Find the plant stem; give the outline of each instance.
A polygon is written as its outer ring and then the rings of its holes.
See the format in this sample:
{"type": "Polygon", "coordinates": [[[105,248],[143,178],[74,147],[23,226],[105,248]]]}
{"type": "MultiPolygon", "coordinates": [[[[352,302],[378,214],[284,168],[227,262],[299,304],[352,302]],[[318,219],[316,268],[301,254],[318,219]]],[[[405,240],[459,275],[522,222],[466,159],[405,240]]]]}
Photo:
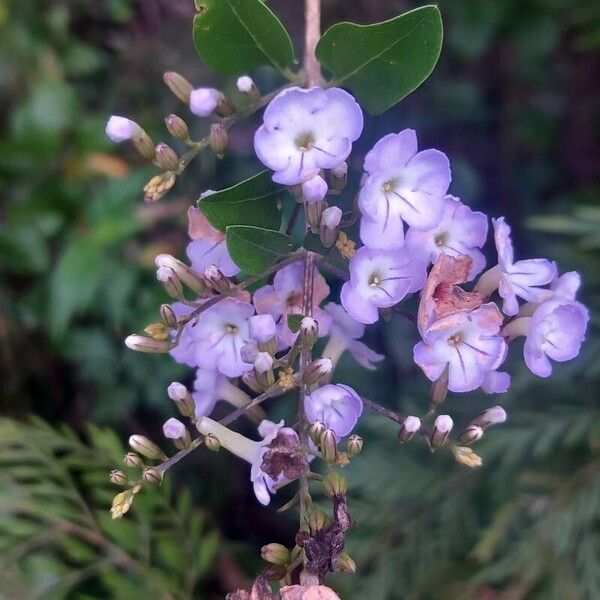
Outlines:
{"type": "Polygon", "coordinates": [[[405,418],[401,415],[384,407],[376,402],[362,396],[363,405],[370,410],[387,418],[397,423],[402,423],[405,418]]]}
{"type": "Polygon", "coordinates": [[[307,78],[307,82],[309,86],[314,86],[322,84],[322,78],[320,64],[315,55],[315,49],[320,38],[321,20],[321,0],[305,0],[305,39],[304,66],[307,78]]]}

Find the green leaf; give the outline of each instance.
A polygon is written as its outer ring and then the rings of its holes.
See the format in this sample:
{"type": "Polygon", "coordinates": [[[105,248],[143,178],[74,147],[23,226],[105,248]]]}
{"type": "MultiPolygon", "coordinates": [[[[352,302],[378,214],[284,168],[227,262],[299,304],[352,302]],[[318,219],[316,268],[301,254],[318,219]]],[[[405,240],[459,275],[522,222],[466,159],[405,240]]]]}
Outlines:
{"type": "Polygon", "coordinates": [[[290,37],[280,21],[264,3],[259,0],[195,0],[198,13],[194,18],[193,31],[194,42],[197,50],[204,62],[213,69],[228,75],[239,75],[261,65],[271,65],[283,72],[294,64],[294,51],[290,37]]]}
{"type": "Polygon", "coordinates": [[[264,171],[229,188],[222,190],[198,200],[198,206],[212,225],[223,232],[230,225],[244,225],[259,226],[268,229],[278,229],[281,223],[281,212],[277,205],[278,202],[286,192],[284,187],[273,182],[269,171],[264,171]]]}
{"type": "Polygon", "coordinates": [[[375,115],[380,114],[401,100],[421,85],[434,69],[440,54],[443,36],[443,27],[439,9],[432,4],[408,12],[387,21],[369,25],[360,25],[347,22],[334,25],[324,34],[317,45],[316,54],[319,61],[333,73],[336,85],[343,85],[351,89],[369,113],[375,115]]]}
{"type": "Polygon", "coordinates": [[[244,271],[250,274],[259,274],[289,254],[291,250],[291,237],[276,231],[257,227],[236,225],[227,227],[226,234],[227,247],[234,262],[244,271]]]}
{"type": "Polygon", "coordinates": [[[305,316],[301,314],[291,314],[293,315],[288,315],[287,320],[288,326],[293,333],[297,333],[300,329],[301,323],[305,316]]]}

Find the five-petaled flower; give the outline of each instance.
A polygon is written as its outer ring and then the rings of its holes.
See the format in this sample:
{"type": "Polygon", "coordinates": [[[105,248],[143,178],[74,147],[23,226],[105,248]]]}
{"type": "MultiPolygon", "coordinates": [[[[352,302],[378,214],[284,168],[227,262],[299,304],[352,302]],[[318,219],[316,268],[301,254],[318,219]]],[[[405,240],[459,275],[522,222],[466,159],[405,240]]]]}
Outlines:
{"type": "Polygon", "coordinates": [[[342,384],[328,384],[318,388],[305,397],[304,402],[305,415],[310,422],[318,421],[324,424],[326,428],[334,431],[337,440],[351,433],[362,413],[363,403],[359,395],[349,386],[342,384]]]}

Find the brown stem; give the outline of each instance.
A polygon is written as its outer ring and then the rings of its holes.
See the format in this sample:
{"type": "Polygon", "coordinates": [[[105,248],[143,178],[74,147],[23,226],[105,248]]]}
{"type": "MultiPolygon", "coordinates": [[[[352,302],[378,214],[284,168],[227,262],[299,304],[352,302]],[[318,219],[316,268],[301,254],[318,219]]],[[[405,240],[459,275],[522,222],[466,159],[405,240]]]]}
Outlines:
{"type": "Polygon", "coordinates": [[[315,50],[320,37],[321,21],[321,0],[305,0],[305,39],[304,66],[307,78],[307,82],[309,86],[314,86],[321,85],[323,81],[322,78],[320,65],[315,55],[315,50]]]}
{"type": "Polygon", "coordinates": [[[404,421],[404,417],[401,415],[384,407],[376,402],[362,396],[363,405],[370,410],[387,418],[397,423],[401,423],[404,421]]]}

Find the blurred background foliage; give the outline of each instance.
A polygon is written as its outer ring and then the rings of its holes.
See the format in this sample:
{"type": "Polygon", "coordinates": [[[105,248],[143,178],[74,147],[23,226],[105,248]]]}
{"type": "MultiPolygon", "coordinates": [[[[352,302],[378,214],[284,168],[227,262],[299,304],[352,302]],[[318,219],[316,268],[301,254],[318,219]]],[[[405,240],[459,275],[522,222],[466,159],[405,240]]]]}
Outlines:
{"type": "MultiPolygon", "coordinates": [[[[245,122],[231,130],[231,153],[221,162],[206,152],[164,201],[144,207],[141,188],[153,172],[127,147],[117,149],[104,138],[104,123],[111,112],[136,118],[157,140],[169,141],[161,119],[172,111],[188,119],[199,136],[204,130],[161,84],[164,70],[178,70],[195,83],[232,90],[232,83],[208,71],[197,58],[191,40],[192,0],[0,0],[0,382],[0,411],[9,418],[0,423],[0,599],[133,597],[142,592],[153,598],[218,598],[261,568],[257,551],[266,541],[293,542],[294,521],[257,506],[247,483],[247,468],[225,456],[199,452],[177,468],[160,494],[144,494],[127,519],[115,525],[107,516],[111,493],[104,474],[119,462],[119,441],[136,431],[159,441],[162,421],[174,413],[164,391],[169,381],[190,375],[166,358],[126,352],[122,337],[154,320],[164,295],[154,281],[153,258],[161,250],[181,255],[185,242],[185,210],[205,188],[224,187],[257,170],[250,139],[257,122],[245,122]],[[24,421],[31,413],[49,423],[24,421]]],[[[410,125],[418,130],[422,147],[436,146],[451,155],[454,194],[492,216],[506,215],[514,228],[519,256],[551,256],[564,268],[581,270],[584,280],[583,298],[594,315],[581,358],[570,364],[556,366],[552,380],[540,381],[524,370],[518,348],[513,351],[514,388],[502,399],[511,419],[477,446],[486,464],[477,473],[458,467],[445,452],[432,457],[418,442],[401,448],[391,425],[369,417],[360,425],[366,448],[349,468],[355,528],[347,546],[358,565],[358,573],[334,581],[345,600],[469,598],[491,600],[600,598],[600,378],[598,312],[600,307],[599,86],[600,9],[598,3],[570,0],[440,0],[447,35],[438,68],[422,88],[378,119],[370,119],[352,160],[356,169],[377,137],[410,125]]],[[[427,385],[410,361],[415,333],[399,318],[368,333],[372,346],[389,357],[375,375],[358,374],[350,357],[340,365],[339,378],[402,412],[424,410],[427,385]]],[[[324,25],[344,20],[364,23],[382,20],[418,4],[400,0],[324,0],[324,25]]],[[[495,400],[476,393],[449,397],[447,407],[459,425],[495,400]]],[[[301,54],[301,2],[269,1],[289,29],[301,54]]],[[[262,90],[279,83],[273,71],[255,74],[262,90]]]]}

